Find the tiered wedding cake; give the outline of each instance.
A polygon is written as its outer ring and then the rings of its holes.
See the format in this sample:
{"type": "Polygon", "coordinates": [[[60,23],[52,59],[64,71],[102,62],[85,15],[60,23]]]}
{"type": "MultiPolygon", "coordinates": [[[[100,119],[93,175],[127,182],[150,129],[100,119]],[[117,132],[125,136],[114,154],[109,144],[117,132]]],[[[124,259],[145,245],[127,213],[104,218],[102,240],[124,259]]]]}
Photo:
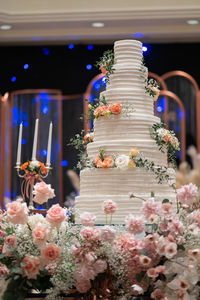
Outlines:
{"type": "MultiPolygon", "coordinates": [[[[147,68],[144,67],[142,61],[143,56],[141,42],[134,40],[121,40],[114,43],[114,73],[110,75],[110,80],[105,91],[100,95],[105,97],[108,104],[118,103],[127,108],[128,107],[128,113],[122,109],[120,114],[101,117],[95,120],[94,125],[94,141],[87,146],[87,152],[90,159],[93,161],[98,154],[101,147],[105,150],[106,155],[128,155],[132,148],[136,147],[143,156],[154,163],[159,166],[167,166],[167,154],[159,151],[157,146],[155,140],[151,138],[149,130],[154,123],[160,122],[160,118],[153,116],[153,98],[145,91],[145,81],[148,75],[147,68]]],[[[103,201],[110,199],[117,203],[118,209],[113,218],[113,223],[124,223],[124,219],[129,213],[140,214],[140,210],[142,203],[141,197],[146,199],[150,197],[152,190],[155,194],[155,199],[158,201],[167,197],[171,201],[175,202],[175,192],[167,180],[160,184],[156,178],[152,171],[148,171],[144,168],[126,168],[124,171],[116,167],[110,168],[86,168],[80,172],[81,185],[80,194],[76,199],[76,208],[81,212],[87,211],[95,213],[97,217],[96,223],[105,223],[105,216],[102,209],[102,205],[103,201]],[[130,193],[133,193],[136,197],[130,199],[130,193]]],[[[167,172],[174,180],[174,169],[168,169],[167,172]]]]}

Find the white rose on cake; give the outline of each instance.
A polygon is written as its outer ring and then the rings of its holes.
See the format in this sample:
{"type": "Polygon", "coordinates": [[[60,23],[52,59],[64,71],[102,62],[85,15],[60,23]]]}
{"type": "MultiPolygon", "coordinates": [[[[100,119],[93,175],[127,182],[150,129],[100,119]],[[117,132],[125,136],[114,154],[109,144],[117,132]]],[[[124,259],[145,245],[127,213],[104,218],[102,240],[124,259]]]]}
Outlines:
{"type": "Polygon", "coordinates": [[[121,155],[117,157],[115,161],[115,163],[116,167],[122,170],[126,170],[128,168],[129,162],[129,158],[130,160],[129,156],[125,155],[121,155]]]}

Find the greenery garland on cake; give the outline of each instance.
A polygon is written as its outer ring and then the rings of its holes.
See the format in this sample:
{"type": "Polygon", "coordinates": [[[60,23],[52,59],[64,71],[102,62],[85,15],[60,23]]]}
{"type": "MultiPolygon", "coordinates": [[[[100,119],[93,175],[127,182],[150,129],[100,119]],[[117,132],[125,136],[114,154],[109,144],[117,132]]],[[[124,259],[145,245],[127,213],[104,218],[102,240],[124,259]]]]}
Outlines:
{"type": "Polygon", "coordinates": [[[96,64],[96,68],[97,66],[101,72],[106,75],[106,83],[108,83],[110,78],[110,75],[113,74],[115,69],[114,70],[113,66],[115,62],[114,58],[114,54],[113,50],[106,50],[103,54],[103,55],[96,64]]]}

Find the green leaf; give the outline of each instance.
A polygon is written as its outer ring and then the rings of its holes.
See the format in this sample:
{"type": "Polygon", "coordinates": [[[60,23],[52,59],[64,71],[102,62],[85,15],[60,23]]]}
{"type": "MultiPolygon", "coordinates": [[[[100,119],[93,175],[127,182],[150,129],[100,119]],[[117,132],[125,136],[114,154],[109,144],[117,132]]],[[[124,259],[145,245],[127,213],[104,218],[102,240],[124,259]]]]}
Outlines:
{"type": "Polygon", "coordinates": [[[151,252],[150,251],[146,249],[142,249],[141,251],[140,249],[140,253],[143,255],[149,255],[151,252]]]}
{"type": "Polygon", "coordinates": [[[163,199],[162,203],[168,203],[171,202],[167,199],[163,199]]]}
{"type": "Polygon", "coordinates": [[[135,277],[138,282],[141,282],[145,275],[145,273],[143,270],[141,273],[137,273],[135,277]]]}

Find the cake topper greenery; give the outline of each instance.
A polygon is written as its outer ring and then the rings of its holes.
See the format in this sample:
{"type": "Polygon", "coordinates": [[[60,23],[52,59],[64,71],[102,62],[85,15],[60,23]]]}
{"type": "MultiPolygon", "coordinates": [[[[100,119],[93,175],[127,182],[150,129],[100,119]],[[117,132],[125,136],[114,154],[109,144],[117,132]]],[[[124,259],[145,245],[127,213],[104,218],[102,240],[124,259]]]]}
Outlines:
{"type": "Polygon", "coordinates": [[[151,78],[147,80],[145,80],[145,87],[146,93],[148,93],[152,98],[153,96],[153,100],[156,101],[157,101],[157,100],[159,96],[160,91],[158,82],[155,79],[151,78]]]}
{"type": "Polygon", "coordinates": [[[168,157],[169,163],[173,163],[172,164],[176,169],[176,157],[175,153],[180,150],[180,144],[178,140],[175,135],[174,131],[165,129],[165,124],[161,122],[159,123],[155,123],[150,129],[150,133],[151,137],[155,140],[157,145],[158,145],[160,151],[164,153],[165,153],[165,149],[167,148],[168,152],[168,157]]]}
{"type": "Polygon", "coordinates": [[[113,50],[108,50],[104,52],[103,55],[96,64],[96,68],[97,66],[101,72],[106,75],[106,83],[110,82],[109,81],[110,75],[114,73],[114,69],[113,66],[115,62],[114,59],[114,54],[113,50]]]}

